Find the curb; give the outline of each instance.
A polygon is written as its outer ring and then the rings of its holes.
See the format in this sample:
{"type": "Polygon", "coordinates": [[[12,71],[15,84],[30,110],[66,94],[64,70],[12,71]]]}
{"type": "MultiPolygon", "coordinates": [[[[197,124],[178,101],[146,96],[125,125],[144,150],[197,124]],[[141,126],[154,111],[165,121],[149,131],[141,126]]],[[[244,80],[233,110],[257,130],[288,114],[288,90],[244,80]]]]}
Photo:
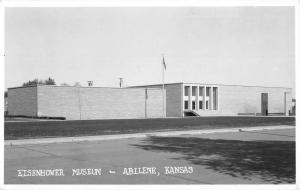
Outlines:
{"type": "Polygon", "coordinates": [[[143,133],[127,134],[109,135],[93,136],[71,137],[46,138],[36,139],[11,140],[5,140],[4,143],[5,146],[32,144],[42,144],[57,143],[80,142],[93,141],[114,140],[118,139],[137,138],[143,138],[151,136],[168,136],[187,135],[191,135],[204,134],[215,133],[238,132],[242,130],[245,131],[266,130],[287,129],[292,129],[296,127],[294,126],[259,126],[257,127],[246,127],[234,128],[216,129],[206,130],[208,129],[199,130],[177,131],[157,132],[143,133]]]}

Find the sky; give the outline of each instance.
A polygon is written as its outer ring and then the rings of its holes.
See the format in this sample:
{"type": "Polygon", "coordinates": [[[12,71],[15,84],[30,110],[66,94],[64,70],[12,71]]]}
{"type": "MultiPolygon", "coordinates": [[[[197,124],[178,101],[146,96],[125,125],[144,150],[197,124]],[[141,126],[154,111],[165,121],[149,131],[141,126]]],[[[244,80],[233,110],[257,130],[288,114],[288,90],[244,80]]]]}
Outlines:
{"type": "Polygon", "coordinates": [[[165,74],[165,82],[184,82],[218,84],[249,85],[290,87],[295,89],[295,66],[294,7],[288,7],[152,7],[136,8],[123,7],[70,8],[5,8],[5,87],[14,87],[34,78],[43,79],[50,77],[54,78],[57,84],[66,83],[72,85],[77,82],[86,87],[88,81],[93,81],[95,86],[107,86],[118,87],[119,77],[123,78],[125,85],[133,85],[154,84],[162,82],[162,53],[164,55],[167,68],[165,74]]]}

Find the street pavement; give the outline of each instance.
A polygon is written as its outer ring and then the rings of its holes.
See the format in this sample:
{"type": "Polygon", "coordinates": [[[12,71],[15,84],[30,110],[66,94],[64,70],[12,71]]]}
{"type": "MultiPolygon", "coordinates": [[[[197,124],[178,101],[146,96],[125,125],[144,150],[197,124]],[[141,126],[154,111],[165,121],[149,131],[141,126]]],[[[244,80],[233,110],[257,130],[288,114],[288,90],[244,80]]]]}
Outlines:
{"type": "MultiPolygon", "coordinates": [[[[61,143],[13,145],[6,145],[4,154],[5,166],[5,175],[4,180],[5,184],[259,184],[272,183],[275,181],[267,181],[259,175],[243,176],[228,174],[195,162],[188,158],[184,151],[169,151],[178,148],[177,146],[167,147],[163,147],[160,150],[156,148],[162,145],[157,145],[151,150],[152,145],[148,142],[150,137],[141,137],[138,138],[114,139],[102,141],[88,141],[61,143]],[[63,169],[63,176],[28,176],[22,170],[26,170],[28,175],[28,170],[46,170],[49,169],[63,169]],[[101,169],[101,175],[85,175],[73,176],[73,169],[101,169]],[[130,168],[143,168],[141,167],[155,168],[155,174],[135,174],[129,175],[130,168]],[[175,167],[182,167],[181,173],[168,173],[164,167],[169,167],[169,170],[175,167]],[[123,170],[127,171],[126,175],[123,170]],[[147,146],[144,145],[147,141],[147,146]],[[192,173],[189,169],[192,168],[192,173]]],[[[181,134],[176,136],[187,140],[191,139],[204,138],[209,140],[220,139],[240,142],[241,141],[258,142],[262,141],[275,142],[291,142],[295,141],[295,129],[262,130],[243,132],[230,132],[203,134],[181,134]]],[[[204,155],[201,159],[211,159],[204,155]]],[[[216,151],[215,155],[219,155],[216,151]]]]}

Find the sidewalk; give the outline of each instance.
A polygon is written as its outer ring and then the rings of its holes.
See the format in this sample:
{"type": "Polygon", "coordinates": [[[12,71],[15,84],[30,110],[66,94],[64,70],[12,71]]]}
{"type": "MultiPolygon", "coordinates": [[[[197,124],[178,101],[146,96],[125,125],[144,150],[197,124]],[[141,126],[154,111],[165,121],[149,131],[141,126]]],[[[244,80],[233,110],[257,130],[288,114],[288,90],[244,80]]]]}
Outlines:
{"type": "Polygon", "coordinates": [[[125,134],[111,135],[92,136],[70,137],[45,138],[37,139],[33,139],[11,140],[5,140],[4,142],[5,146],[13,145],[36,144],[60,143],[74,142],[91,141],[116,140],[115,139],[138,138],[144,138],[150,136],[167,136],[190,135],[204,134],[213,133],[219,133],[234,132],[238,132],[241,130],[245,131],[266,130],[287,129],[291,129],[296,127],[294,126],[288,126],[283,125],[279,126],[264,126],[250,127],[230,128],[220,129],[216,129],[206,130],[208,129],[200,130],[177,131],[152,132],[144,133],[125,134]]]}

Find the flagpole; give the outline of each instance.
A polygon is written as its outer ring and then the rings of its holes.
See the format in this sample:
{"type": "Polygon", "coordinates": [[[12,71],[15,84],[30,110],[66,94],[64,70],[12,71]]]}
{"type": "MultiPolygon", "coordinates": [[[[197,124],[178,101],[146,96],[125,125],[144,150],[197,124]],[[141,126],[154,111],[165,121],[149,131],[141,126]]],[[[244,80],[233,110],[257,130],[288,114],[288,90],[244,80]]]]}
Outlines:
{"type": "Polygon", "coordinates": [[[148,94],[148,90],[146,87],[145,92],[145,118],[147,118],[147,104],[148,94]]]}
{"type": "Polygon", "coordinates": [[[162,115],[164,119],[165,116],[165,92],[164,94],[165,88],[164,80],[165,76],[165,65],[164,54],[162,54],[162,62],[163,60],[162,67],[162,87],[163,101],[163,113],[162,115]]]}

